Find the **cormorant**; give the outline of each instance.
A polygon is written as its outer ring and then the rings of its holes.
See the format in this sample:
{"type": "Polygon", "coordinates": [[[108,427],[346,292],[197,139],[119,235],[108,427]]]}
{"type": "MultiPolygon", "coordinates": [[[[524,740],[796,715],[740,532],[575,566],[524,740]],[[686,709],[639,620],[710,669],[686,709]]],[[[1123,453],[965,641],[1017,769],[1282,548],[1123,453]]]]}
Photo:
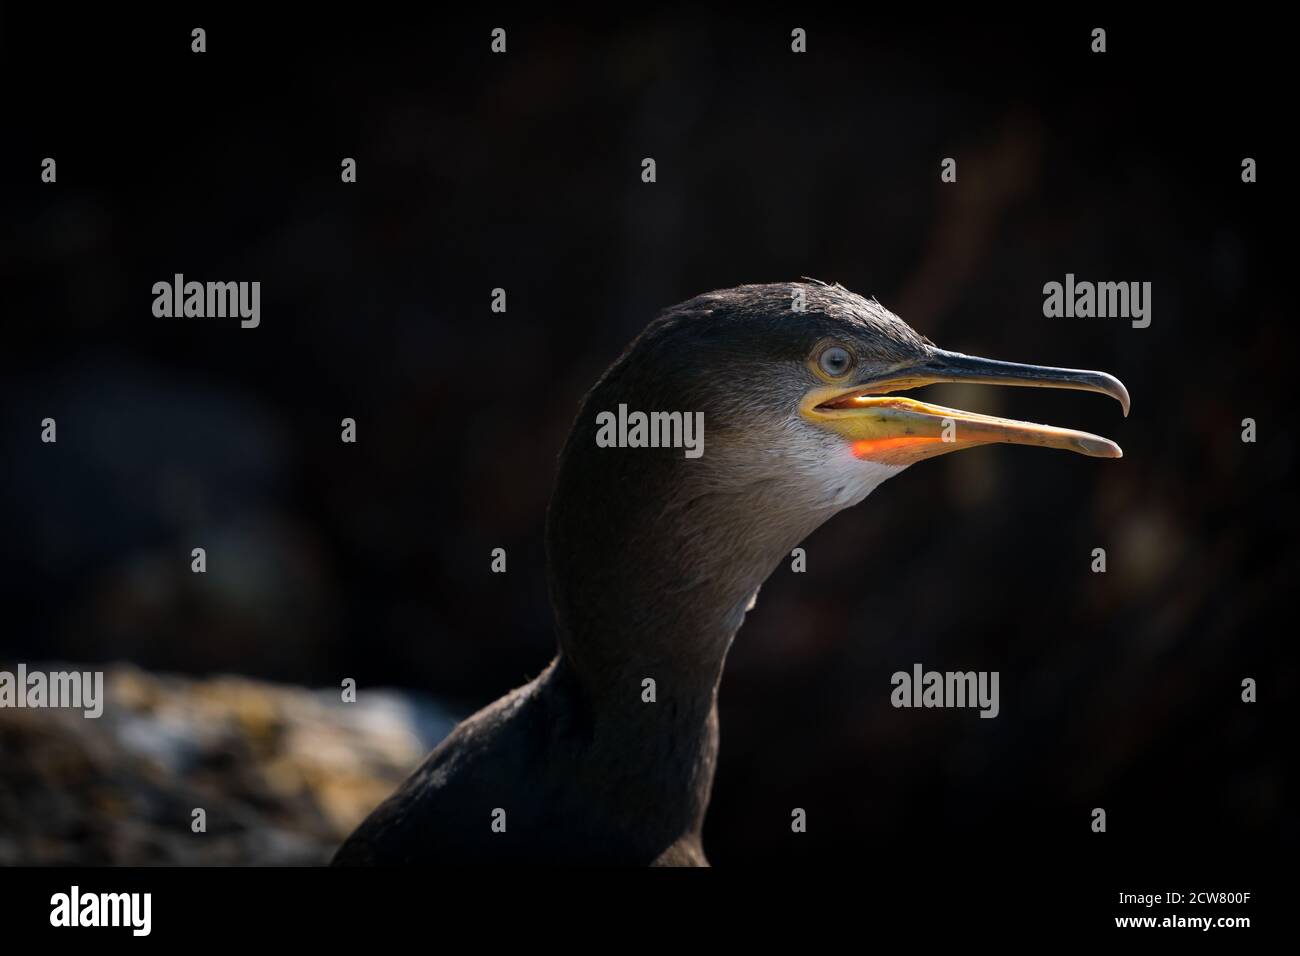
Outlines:
{"type": "Polygon", "coordinates": [[[765,579],[802,539],[834,514],[863,500],[877,485],[918,460],[994,441],[1062,448],[1095,457],[1120,458],[1119,446],[1096,435],[929,405],[893,394],[932,383],[957,381],[1089,390],[1112,396],[1129,412],[1125,386],[1105,373],[991,361],[940,349],[878,303],[837,286],[808,281],[746,286],[704,294],[664,311],[639,335],[585,396],[563,450],[546,526],[550,589],[560,650],[539,677],[466,719],[342,845],[333,864],[476,863],[708,864],[700,840],[718,749],[717,691],[728,648],[765,579]],[[699,458],[672,447],[602,447],[596,438],[602,412],[614,413],[630,411],[704,413],[705,444],[699,458]],[[654,701],[643,691],[654,679],[654,701]]]}

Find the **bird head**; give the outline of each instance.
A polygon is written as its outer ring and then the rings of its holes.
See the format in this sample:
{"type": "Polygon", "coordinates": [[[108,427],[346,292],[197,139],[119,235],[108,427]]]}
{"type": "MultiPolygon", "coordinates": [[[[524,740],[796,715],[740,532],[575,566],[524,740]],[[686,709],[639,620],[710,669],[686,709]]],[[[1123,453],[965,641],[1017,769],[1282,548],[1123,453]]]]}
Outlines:
{"type": "MultiPolygon", "coordinates": [[[[1120,447],[1105,438],[1071,429],[999,418],[925,403],[900,394],[931,383],[962,382],[1086,390],[1110,395],[1128,412],[1129,394],[1118,380],[1104,373],[988,360],[939,348],[877,302],[831,284],[800,282],[747,286],[707,293],[665,311],[634,341],[588,394],[566,447],[551,513],[550,554],[567,587],[588,585],[622,592],[643,582],[644,602],[662,601],[663,594],[713,590],[722,606],[744,605],[781,556],[835,512],[859,502],[884,480],[921,459],[995,442],[1063,449],[1094,457],[1119,458],[1120,447]],[[703,447],[694,459],[678,448],[600,447],[596,441],[596,417],[621,406],[645,412],[668,411],[703,414],[703,447]]],[[[556,593],[561,613],[574,604],[556,593]]]]}
{"type": "Polygon", "coordinates": [[[799,402],[799,416],[805,422],[842,438],[855,459],[904,466],[925,458],[990,443],[1020,444],[1063,449],[1094,457],[1121,458],[1120,447],[1106,438],[1070,429],[993,417],[930,404],[894,394],[943,381],[1083,390],[1107,394],[1119,401],[1127,416],[1130,398],[1122,382],[1106,373],[997,361],[939,349],[877,303],[837,289],[840,305],[830,322],[815,321],[818,338],[810,347],[806,360],[808,386],[799,402]]]}
{"type": "Polygon", "coordinates": [[[699,470],[740,485],[747,479],[813,495],[809,503],[845,506],[856,502],[880,480],[924,458],[996,442],[1064,449],[1092,457],[1119,458],[1122,450],[1109,439],[1072,429],[994,417],[921,402],[900,393],[929,384],[953,382],[1084,390],[1110,395],[1129,413],[1129,395],[1121,382],[1106,373],[989,360],[939,348],[883,306],[836,285],[802,282],[746,286],[705,294],[668,310],[634,343],[601,383],[615,393],[628,386],[620,400],[658,403],[655,408],[703,411],[706,444],[702,458],[714,458],[721,469],[704,464],[699,470]],[[838,496],[824,502],[815,501],[822,494],[838,496]]]}

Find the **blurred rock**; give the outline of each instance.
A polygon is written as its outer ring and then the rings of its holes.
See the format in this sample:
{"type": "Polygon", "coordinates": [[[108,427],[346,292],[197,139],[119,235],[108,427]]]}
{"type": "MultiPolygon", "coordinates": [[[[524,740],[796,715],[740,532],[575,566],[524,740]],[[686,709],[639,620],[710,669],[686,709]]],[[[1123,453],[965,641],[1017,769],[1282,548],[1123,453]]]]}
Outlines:
{"type": "MultiPolygon", "coordinates": [[[[359,689],[357,703],[343,703],[337,690],[317,691],[232,677],[197,680],[151,674],[126,665],[106,671],[104,716],[91,720],[74,709],[0,709],[0,865],[29,864],[56,865],[309,865],[325,863],[348,832],[407,775],[454,724],[454,719],[429,699],[392,691],[359,689]],[[194,834],[191,825],[194,808],[206,810],[207,831],[194,834]]],[[[68,666],[30,664],[32,670],[62,670],[68,666]]]]}

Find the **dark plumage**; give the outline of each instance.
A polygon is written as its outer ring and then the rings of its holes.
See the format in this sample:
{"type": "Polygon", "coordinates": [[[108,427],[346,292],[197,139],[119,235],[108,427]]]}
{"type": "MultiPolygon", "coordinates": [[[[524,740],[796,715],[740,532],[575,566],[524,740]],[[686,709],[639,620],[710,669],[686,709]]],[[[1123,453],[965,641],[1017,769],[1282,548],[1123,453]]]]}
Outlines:
{"type": "Polygon", "coordinates": [[[1027,425],[1014,433],[970,415],[973,438],[945,447],[923,435],[933,414],[867,398],[851,410],[817,404],[824,396],[895,383],[895,389],[954,378],[1085,388],[1119,396],[1123,386],[1101,374],[1006,366],[943,352],[877,303],[831,285],[807,282],[748,286],[701,295],[664,312],[618,358],[584,399],[563,451],[547,522],[547,549],[560,653],[540,676],[461,723],[421,766],[340,848],[334,864],[541,862],[615,864],[705,864],[701,835],[718,748],[716,694],[728,648],[765,577],[809,532],[914,460],[985,441],[1024,441],[1111,455],[1109,442],[1077,433],[1044,436],[1027,425]],[[603,448],[596,445],[596,415],[622,403],[634,410],[704,412],[706,441],[703,457],[689,460],[678,448],[603,448]],[[829,344],[849,352],[853,368],[837,380],[818,365],[829,344]],[[645,677],[656,682],[656,702],[641,699],[645,677]],[[496,808],[506,811],[506,832],[491,829],[496,808]]]}

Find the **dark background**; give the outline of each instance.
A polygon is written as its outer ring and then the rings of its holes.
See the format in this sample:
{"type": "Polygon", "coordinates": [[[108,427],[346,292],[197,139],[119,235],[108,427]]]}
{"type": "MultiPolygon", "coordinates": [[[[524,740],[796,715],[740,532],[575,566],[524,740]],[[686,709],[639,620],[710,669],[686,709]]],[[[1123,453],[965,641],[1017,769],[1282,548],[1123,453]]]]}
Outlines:
{"type": "Polygon", "coordinates": [[[0,144],[3,431],[0,661],[130,662],[152,671],[245,676],[331,688],[344,676],[428,694],[463,715],[537,673],[553,653],[542,531],[556,458],[582,392],[658,310],[712,288],[813,276],[876,297],[941,346],[994,358],[1111,371],[1131,389],[1132,416],[1096,396],[1023,390],[926,390],[935,400],[1098,432],[1125,448],[1118,462],[993,446],[917,465],[806,541],[808,573],[776,572],[736,640],[721,691],[722,754],[704,841],[713,863],[882,858],[939,846],[987,861],[991,852],[1030,848],[1064,860],[1090,847],[1090,809],[1106,807],[1111,839],[1137,846],[1247,848],[1296,839],[1279,714],[1297,685],[1290,631],[1296,563],[1290,389],[1296,349],[1289,282],[1295,246],[1277,208],[1287,158],[1274,146],[1291,113],[1277,28],[1206,21],[1154,24],[1129,18],[887,21],[865,15],[645,13],[632,20],[486,13],[478,19],[229,16],[212,10],[131,22],[113,14],[30,23],[7,8],[0,22],[6,134],[0,144]],[[928,668],[1000,670],[1002,715],[891,709],[889,675],[918,661],[928,668]],[[195,279],[262,281],[262,323],[153,318],[151,285],[178,272],[195,279]],[[1042,286],[1070,272],[1081,280],[1153,282],[1153,321],[1043,318],[1042,286]],[[189,550],[207,546],[210,573],[190,575],[189,550]],[[58,419],[58,445],[39,443],[39,420],[58,419]],[[489,54],[492,27],[508,28],[508,54],[489,54]],[[509,574],[488,573],[492,548],[508,549],[509,574]],[[1108,28],[1108,53],[1089,53],[1091,27],[1108,28]],[[358,419],[358,445],[338,441],[343,416],[358,419]],[[809,833],[790,834],[793,806],[809,810],[809,833]],[[791,27],[807,28],[809,53],[790,53],[791,27]],[[1259,679],[1259,704],[1240,702],[1241,679],[1259,679]],[[207,29],[208,53],[189,53],[191,27],[207,29]],[[1260,183],[1241,183],[1242,157],[1258,159],[1260,183]],[[958,183],[940,184],[939,161],[958,159],[958,183]],[[58,184],[39,182],[42,157],[57,158],[58,184]],[[343,156],[358,161],[356,185],[338,181],[343,156]],[[1107,548],[1108,573],[1089,572],[1093,547],[1107,548]],[[1258,443],[1241,443],[1242,418],[1259,421],[1258,443]],[[658,183],[640,182],[644,156],[657,159],[658,183]],[[508,290],[508,313],[488,309],[496,286],[508,290]]]}

